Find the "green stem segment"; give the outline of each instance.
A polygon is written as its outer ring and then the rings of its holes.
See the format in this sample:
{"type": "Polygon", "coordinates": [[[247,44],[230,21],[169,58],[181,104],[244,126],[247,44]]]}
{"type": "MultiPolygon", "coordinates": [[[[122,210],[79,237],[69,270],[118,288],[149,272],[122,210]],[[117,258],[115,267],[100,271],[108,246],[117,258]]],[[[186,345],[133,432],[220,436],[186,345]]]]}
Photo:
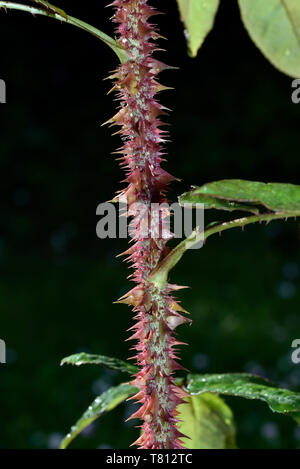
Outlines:
{"type": "Polygon", "coordinates": [[[53,7],[53,10],[36,7],[5,1],[0,1],[0,8],[16,10],[22,11],[30,13],[34,15],[40,15],[50,17],[58,20],[65,23],[71,24],[91,34],[99,39],[106,44],[115,52],[119,59],[121,63],[125,63],[128,59],[128,55],[120,43],[98,29],[78,19],[66,14],[64,11],[59,9],[60,8],[53,7]]]}
{"type": "Polygon", "coordinates": [[[201,233],[198,229],[194,230],[191,235],[176,246],[163,260],[150,275],[149,279],[154,284],[161,287],[166,284],[169,272],[175,267],[186,251],[194,246],[201,241],[205,241],[212,235],[234,228],[242,228],[247,225],[259,222],[269,222],[275,220],[299,217],[300,213],[299,211],[292,212],[270,213],[261,215],[245,217],[222,223],[212,227],[201,233]]]}

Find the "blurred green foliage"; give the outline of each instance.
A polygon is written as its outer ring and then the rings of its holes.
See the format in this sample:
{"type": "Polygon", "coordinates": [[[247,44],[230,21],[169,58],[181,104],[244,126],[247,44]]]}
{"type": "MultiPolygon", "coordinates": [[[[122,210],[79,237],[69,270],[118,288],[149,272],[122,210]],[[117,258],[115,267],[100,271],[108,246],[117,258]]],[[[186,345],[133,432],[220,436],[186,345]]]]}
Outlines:
{"type": "MultiPolygon", "coordinates": [[[[111,96],[105,96],[110,85],[102,81],[115,66],[113,54],[100,43],[71,27],[14,13],[0,14],[0,37],[7,53],[1,57],[1,78],[7,82],[7,104],[1,106],[0,146],[1,183],[0,284],[0,335],[8,346],[8,363],[0,368],[1,415],[0,448],[38,448],[57,447],[62,437],[98,394],[111,385],[124,381],[124,376],[96,367],[59,367],[60,359],[72,353],[83,351],[125,358],[129,356],[126,330],[132,325],[130,308],[111,303],[128,289],[126,266],[114,257],[126,247],[126,240],[98,240],[95,233],[97,204],[110,199],[119,186],[120,170],[110,154],[120,144],[117,137],[111,138],[109,130],[97,126],[113,114],[111,96]]],[[[218,12],[216,29],[207,39],[198,59],[187,58],[184,40],[180,42],[181,26],[174,5],[170,4],[168,17],[159,19],[162,34],[170,39],[162,59],[181,68],[162,77],[162,83],[175,87],[176,91],[161,95],[165,105],[173,109],[169,119],[173,144],[169,144],[168,170],[184,181],[172,186],[171,195],[173,199],[192,185],[224,178],[240,178],[299,184],[298,138],[300,107],[291,103],[291,80],[273,69],[251,43],[241,24],[236,3],[227,1],[218,12]]],[[[179,331],[180,339],[190,344],[181,351],[184,365],[192,371],[209,373],[242,371],[255,372],[299,392],[300,367],[291,362],[291,342],[300,335],[299,310],[299,227],[296,221],[275,222],[267,227],[255,226],[210,239],[204,249],[188,253],[172,274],[172,281],[193,287],[177,295],[192,314],[193,327],[182,326],[179,331]]],[[[262,403],[225,398],[233,409],[238,425],[237,445],[244,448],[294,448],[300,446],[299,428],[288,418],[272,414],[262,403]]],[[[126,404],[104,416],[71,446],[83,448],[106,447],[127,448],[136,436],[135,422],[123,423],[132,409],[126,404]]],[[[111,29],[106,20],[109,15],[102,4],[81,6],[62,1],[59,6],[111,34],[111,29]]],[[[207,214],[207,222],[217,219],[216,213],[207,214]]]]}

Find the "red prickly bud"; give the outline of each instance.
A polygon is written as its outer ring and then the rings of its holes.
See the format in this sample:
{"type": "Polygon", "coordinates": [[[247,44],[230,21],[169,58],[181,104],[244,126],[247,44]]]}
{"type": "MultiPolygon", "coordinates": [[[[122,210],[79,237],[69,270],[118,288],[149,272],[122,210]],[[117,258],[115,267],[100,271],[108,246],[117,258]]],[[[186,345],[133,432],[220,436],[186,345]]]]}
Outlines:
{"type": "Polygon", "coordinates": [[[124,120],[125,122],[126,114],[126,109],[124,108],[120,110],[120,111],[107,121],[102,124],[102,126],[109,124],[114,125],[123,125],[124,120]]]}
{"type": "Polygon", "coordinates": [[[185,323],[188,322],[188,319],[180,315],[172,315],[174,316],[169,316],[167,319],[167,323],[170,329],[173,330],[180,325],[185,323]]]}
{"type": "Polygon", "coordinates": [[[178,291],[178,290],[190,288],[189,286],[183,286],[172,284],[168,284],[168,290],[169,292],[174,291],[178,291]]]}
{"type": "Polygon", "coordinates": [[[184,309],[181,305],[176,302],[171,298],[169,302],[169,307],[171,311],[175,311],[175,312],[179,311],[184,313],[186,314],[190,314],[189,312],[184,309]]]}
{"type": "Polygon", "coordinates": [[[152,58],[149,62],[149,66],[150,68],[152,73],[156,75],[157,74],[161,73],[163,71],[167,70],[171,70],[178,69],[178,67],[170,66],[164,63],[152,58]]]}
{"type": "Polygon", "coordinates": [[[114,303],[122,303],[135,306],[140,305],[143,301],[145,293],[145,292],[141,287],[137,286],[127,293],[122,297],[114,303]]]}
{"type": "Polygon", "coordinates": [[[128,207],[129,206],[132,205],[137,199],[137,191],[136,187],[132,184],[130,184],[126,190],[122,191],[120,195],[119,195],[114,198],[114,201],[118,201],[122,203],[126,203],[128,207]]]}

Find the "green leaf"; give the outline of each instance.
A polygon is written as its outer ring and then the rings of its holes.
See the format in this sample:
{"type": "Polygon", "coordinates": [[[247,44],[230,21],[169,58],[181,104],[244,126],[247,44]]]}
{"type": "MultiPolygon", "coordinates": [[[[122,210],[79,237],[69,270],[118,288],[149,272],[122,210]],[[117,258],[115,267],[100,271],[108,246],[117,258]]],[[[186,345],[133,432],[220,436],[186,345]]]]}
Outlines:
{"type": "Polygon", "coordinates": [[[236,373],[230,374],[200,375],[188,375],[185,390],[192,395],[196,395],[207,392],[215,392],[213,393],[242,397],[248,399],[257,399],[266,402],[272,411],[289,415],[297,420],[299,419],[300,405],[300,394],[289,390],[276,387],[274,384],[263,378],[248,374],[236,373]]]}
{"type": "Polygon", "coordinates": [[[178,406],[179,416],[178,416],[181,421],[178,426],[179,430],[189,438],[182,438],[183,446],[188,449],[226,449],[235,448],[235,437],[236,431],[233,414],[231,410],[225,402],[217,395],[210,393],[204,393],[197,396],[192,396],[185,399],[187,403],[178,406]]]}
{"type": "Polygon", "coordinates": [[[247,30],[251,38],[257,46],[270,62],[281,71],[293,77],[300,77],[300,4],[299,0],[239,0],[242,19],[247,30]]]}
{"type": "Polygon", "coordinates": [[[203,204],[205,209],[215,209],[229,211],[236,211],[234,210],[242,211],[251,212],[255,214],[259,214],[259,209],[253,205],[249,204],[242,204],[232,201],[210,196],[205,195],[198,191],[198,188],[186,193],[179,197],[179,201],[181,205],[187,207],[192,207],[197,205],[195,204],[203,204]]]}
{"type": "Polygon", "coordinates": [[[213,225],[201,231],[198,226],[191,235],[176,246],[157,266],[147,279],[160,288],[166,284],[169,271],[175,267],[186,251],[192,248],[200,242],[205,242],[208,238],[214,234],[238,227],[242,228],[246,225],[264,221],[268,223],[270,221],[300,216],[300,186],[290,184],[270,183],[265,183],[233,179],[214,182],[195,188],[179,197],[179,201],[182,206],[196,206],[196,204],[203,204],[206,209],[212,208],[232,211],[235,210],[241,210],[254,213],[254,215],[233,220],[213,225]]]}
{"type": "Polygon", "coordinates": [[[41,15],[50,17],[66,23],[71,24],[93,35],[109,46],[117,55],[121,63],[128,61],[128,55],[124,49],[117,41],[98,29],[78,19],[66,14],[64,11],[44,1],[31,0],[40,5],[40,7],[35,7],[17,3],[5,1],[0,1],[0,8],[17,10],[27,12],[36,15],[41,15]]]}
{"type": "Polygon", "coordinates": [[[66,449],[70,443],[74,440],[79,433],[89,425],[103,414],[115,408],[116,407],[130,396],[138,392],[137,388],[127,383],[123,383],[115,387],[113,387],[96,398],[87,410],[71,429],[67,435],[62,442],[60,448],[62,449],[66,449]]]}
{"type": "Polygon", "coordinates": [[[138,373],[138,367],[137,367],[126,362],[115,358],[99,355],[83,353],[78,353],[64,358],[61,362],[61,365],[68,364],[78,366],[85,365],[83,364],[103,365],[111,369],[132,374],[138,373]]]}
{"type": "Polygon", "coordinates": [[[198,203],[203,203],[205,208],[213,208],[225,210],[243,210],[258,214],[262,208],[275,212],[294,213],[300,214],[300,186],[291,184],[273,183],[266,183],[235,179],[229,180],[222,180],[206,184],[200,187],[197,187],[179,197],[179,201],[181,205],[194,205],[198,203]]]}
{"type": "Polygon", "coordinates": [[[178,5],[181,17],[185,27],[185,33],[188,45],[190,55],[194,57],[197,55],[199,49],[202,45],[207,35],[211,30],[213,28],[215,16],[219,6],[219,0],[177,0],[178,5]]]}

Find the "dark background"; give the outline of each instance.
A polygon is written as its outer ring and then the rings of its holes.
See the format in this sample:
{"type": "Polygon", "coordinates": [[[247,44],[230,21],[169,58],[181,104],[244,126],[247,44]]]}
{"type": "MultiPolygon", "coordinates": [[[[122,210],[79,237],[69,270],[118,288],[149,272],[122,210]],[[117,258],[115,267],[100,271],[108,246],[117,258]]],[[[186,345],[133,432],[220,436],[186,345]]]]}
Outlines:
{"type": "MultiPolygon", "coordinates": [[[[125,266],[115,256],[126,248],[126,240],[98,240],[95,233],[97,204],[111,199],[123,179],[117,163],[110,154],[121,144],[107,127],[99,126],[115,112],[111,96],[105,96],[110,84],[103,80],[117,63],[113,53],[95,38],[71,26],[46,18],[34,18],[25,13],[0,11],[1,77],[7,84],[7,105],[1,105],[0,143],[1,213],[0,251],[0,336],[8,346],[8,363],[0,366],[0,448],[56,448],[60,440],[98,393],[128,377],[93,367],[59,367],[60,360],[71,353],[86,351],[124,358],[129,357],[126,329],[132,325],[131,312],[126,306],[111,304],[130,287],[125,266]]],[[[235,0],[222,1],[215,27],[195,60],[188,57],[175,1],[152,1],[168,14],[157,18],[163,35],[168,37],[167,52],[158,57],[180,69],[163,74],[160,81],[176,89],[161,95],[162,102],[173,110],[168,119],[172,127],[167,170],[184,181],[173,185],[170,195],[172,201],[191,185],[224,178],[242,178],[266,181],[300,183],[298,150],[300,107],[291,102],[291,79],[272,67],[253,44],[242,25],[235,0]]],[[[211,238],[203,250],[189,252],[172,274],[172,281],[193,287],[179,295],[184,307],[192,312],[193,327],[180,327],[179,338],[191,345],[182,349],[183,365],[195,372],[249,371],[268,377],[284,386],[300,391],[300,367],[291,363],[291,341],[300,336],[299,307],[299,227],[297,222],[289,221],[224,233],[221,238],[211,238]]],[[[226,398],[234,410],[238,427],[238,445],[242,448],[295,448],[300,446],[300,432],[290,418],[272,414],[264,403],[226,398]]],[[[103,447],[127,448],[136,436],[135,423],[123,424],[132,409],[123,405],[101,419],[76,440],[72,447],[84,448],[103,447]]],[[[113,30],[108,20],[111,14],[104,1],[74,2],[61,0],[58,6],[110,34],[113,30]]],[[[218,219],[219,213],[207,214],[207,221],[218,219]]]]}

